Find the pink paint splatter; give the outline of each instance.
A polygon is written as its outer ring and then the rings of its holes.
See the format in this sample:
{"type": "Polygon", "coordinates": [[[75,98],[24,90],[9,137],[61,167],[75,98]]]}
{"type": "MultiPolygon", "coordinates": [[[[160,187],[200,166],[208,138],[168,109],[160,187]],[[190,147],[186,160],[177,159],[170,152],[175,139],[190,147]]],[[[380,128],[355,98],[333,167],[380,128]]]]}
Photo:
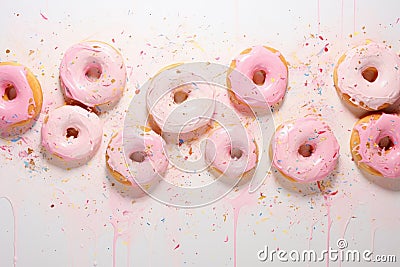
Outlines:
{"type": "Polygon", "coordinates": [[[48,17],[46,16],[41,12],[40,13],[41,17],[45,20],[48,20],[48,17]]]}

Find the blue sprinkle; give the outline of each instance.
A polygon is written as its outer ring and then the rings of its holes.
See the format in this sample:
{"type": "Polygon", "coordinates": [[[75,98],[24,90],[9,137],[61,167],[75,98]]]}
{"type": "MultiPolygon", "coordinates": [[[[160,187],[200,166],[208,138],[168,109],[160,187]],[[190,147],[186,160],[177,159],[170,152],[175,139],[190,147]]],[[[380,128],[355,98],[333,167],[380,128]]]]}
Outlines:
{"type": "Polygon", "coordinates": [[[21,138],[22,137],[18,137],[14,139],[11,139],[11,142],[16,142],[20,140],[21,138]]]}

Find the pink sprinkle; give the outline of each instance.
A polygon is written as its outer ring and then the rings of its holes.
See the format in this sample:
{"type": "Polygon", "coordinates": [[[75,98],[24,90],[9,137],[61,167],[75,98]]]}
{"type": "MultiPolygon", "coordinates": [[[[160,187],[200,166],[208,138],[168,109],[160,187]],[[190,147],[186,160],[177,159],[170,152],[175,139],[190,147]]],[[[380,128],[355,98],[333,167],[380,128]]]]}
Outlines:
{"type": "Polygon", "coordinates": [[[41,17],[45,20],[49,20],[48,19],[44,14],[40,12],[41,17]]]}
{"type": "Polygon", "coordinates": [[[180,243],[179,245],[178,243],[174,249],[175,250],[179,248],[180,247],[180,243]]]}
{"type": "Polygon", "coordinates": [[[220,58],[221,57],[216,57],[215,60],[219,60],[220,58]]]}
{"type": "Polygon", "coordinates": [[[324,40],[322,36],[319,36],[320,41],[321,40],[324,40]]]}
{"type": "Polygon", "coordinates": [[[224,241],[225,243],[228,242],[228,237],[227,235],[224,241]]]}

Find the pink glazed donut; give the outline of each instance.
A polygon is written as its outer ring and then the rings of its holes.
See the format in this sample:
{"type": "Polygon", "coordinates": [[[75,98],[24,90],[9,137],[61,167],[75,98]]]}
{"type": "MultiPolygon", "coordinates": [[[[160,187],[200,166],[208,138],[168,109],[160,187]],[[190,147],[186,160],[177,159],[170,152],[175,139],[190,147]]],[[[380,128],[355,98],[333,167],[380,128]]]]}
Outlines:
{"type": "Polygon", "coordinates": [[[236,58],[232,61],[227,76],[227,82],[228,88],[235,94],[231,94],[231,99],[239,103],[243,102],[249,106],[257,108],[261,107],[265,108],[269,105],[274,105],[284,98],[288,81],[288,71],[287,62],[280,52],[272,48],[265,46],[256,46],[245,50],[236,58]]]}
{"type": "Polygon", "coordinates": [[[11,62],[0,62],[0,92],[2,97],[0,99],[0,115],[1,119],[0,124],[0,135],[3,137],[8,137],[16,134],[20,134],[29,128],[40,113],[43,99],[41,87],[37,79],[29,69],[19,64],[11,62]]]}
{"type": "Polygon", "coordinates": [[[256,167],[258,160],[258,149],[254,138],[250,132],[244,132],[245,136],[241,136],[240,131],[236,127],[230,128],[231,129],[220,127],[212,132],[207,140],[205,148],[205,161],[214,169],[228,177],[237,178],[250,171],[256,167]]]}
{"type": "Polygon", "coordinates": [[[101,122],[97,115],[86,110],[78,106],[74,106],[66,105],[67,106],[62,106],[52,111],[45,117],[41,132],[42,134],[42,145],[48,152],[68,163],[84,163],[93,157],[100,146],[103,132],[101,122]]]}
{"type": "Polygon", "coordinates": [[[94,41],[90,41],[77,44],[69,48],[66,52],[60,66],[60,79],[63,90],[68,103],[84,106],[96,112],[100,112],[102,108],[108,105],[112,105],[119,101],[122,96],[126,83],[126,70],[122,56],[116,49],[106,43],[94,41]]]}
{"type": "Polygon", "coordinates": [[[177,63],[165,67],[158,72],[151,80],[146,96],[146,102],[149,115],[149,121],[152,126],[154,125],[153,130],[164,133],[188,133],[203,130],[209,128],[210,118],[213,116],[215,108],[215,87],[202,81],[203,78],[194,73],[188,73],[179,69],[182,63],[177,63]]]}
{"type": "Polygon", "coordinates": [[[393,114],[372,114],[361,119],[357,122],[353,129],[351,137],[350,146],[353,157],[358,166],[370,173],[379,176],[389,178],[400,178],[400,116],[393,114]]]}
{"type": "Polygon", "coordinates": [[[168,165],[168,160],[165,155],[163,148],[165,144],[163,139],[149,128],[145,127],[138,127],[142,130],[140,134],[135,134],[127,137],[123,144],[122,132],[116,133],[111,139],[107,148],[106,155],[106,160],[107,168],[116,180],[121,183],[134,186],[138,184],[142,186],[150,186],[153,181],[155,181],[158,175],[163,175],[167,169],[168,165]],[[125,160],[124,151],[126,156],[127,161],[125,160]]]}
{"type": "Polygon", "coordinates": [[[336,139],[329,126],[318,118],[314,117],[306,117],[284,123],[278,127],[271,143],[271,151],[273,154],[273,165],[288,179],[293,181],[305,183],[313,182],[322,180],[330,174],[336,166],[338,161],[340,147],[336,139]]]}
{"type": "Polygon", "coordinates": [[[378,110],[383,109],[395,103],[400,98],[400,60],[399,56],[385,45],[373,42],[356,47],[346,52],[339,60],[334,70],[334,75],[333,75],[335,87],[339,95],[347,102],[351,104],[367,110],[378,110]]]}

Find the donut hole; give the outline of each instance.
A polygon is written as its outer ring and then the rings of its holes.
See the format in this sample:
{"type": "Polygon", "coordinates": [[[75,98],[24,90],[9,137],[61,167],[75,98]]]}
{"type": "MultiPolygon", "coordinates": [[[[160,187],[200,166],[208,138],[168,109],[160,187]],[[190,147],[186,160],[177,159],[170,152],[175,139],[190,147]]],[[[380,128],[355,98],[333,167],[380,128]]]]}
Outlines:
{"type": "Polygon", "coordinates": [[[314,151],[316,149],[310,144],[304,143],[306,144],[301,145],[298,150],[298,152],[301,156],[306,157],[310,157],[314,151]]]}
{"type": "Polygon", "coordinates": [[[4,100],[9,101],[10,101],[16,98],[17,97],[17,93],[16,89],[13,84],[8,84],[5,89],[3,97],[4,100]]]}
{"type": "Polygon", "coordinates": [[[241,149],[237,148],[232,148],[230,152],[230,155],[233,160],[237,160],[241,158],[243,154],[243,151],[241,149]]]}
{"type": "Polygon", "coordinates": [[[258,70],[254,72],[253,77],[252,79],[255,84],[260,86],[264,84],[266,79],[266,72],[263,70],[258,70]]]}
{"type": "Polygon", "coordinates": [[[389,150],[394,147],[394,143],[390,137],[388,136],[381,138],[378,143],[379,148],[383,150],[383,149],[387,151],[388,150],[389,150]]]}
{"type": "Polygon", "coordinates": [[[142,151],[135,151],[137,152],[133,152],[129,157],[133,162],[141,163],[144,162],[147,156],[146,152],[142,151]]]}
{"type": "Polygon", "coordinates": [[[67,138],[71,138],[71,137],[75,139],[76,138],[78,137],[79,133],[79,132],[76,128],[70,127],[71,128],[67,128],[66,132],[66,136],[67,138]]]}
{"type": "Polygon", "coordinates": [[[364,79],[371,83],[375,81],[377,79],[378,75],[378,70],[374,67],[368,67],[362,71],[362,75],[364,79]]]}
{"type": "Polygon", "coordinates": [[[179,104],[180,104],[187,100],[187,99],[189,95],[189,93],[185,91],[181,90],[175,92],[173,97],[174,99],[174,103],[179,104]]]}
{"type": "Polygon", "coordinates": [[[88,66],[85,73],[86,78],[90,81],[93,82],[97,81],[101,76],[102,72],[101,66],[98,64],[93,64],[89,66],[88,66]]]}

